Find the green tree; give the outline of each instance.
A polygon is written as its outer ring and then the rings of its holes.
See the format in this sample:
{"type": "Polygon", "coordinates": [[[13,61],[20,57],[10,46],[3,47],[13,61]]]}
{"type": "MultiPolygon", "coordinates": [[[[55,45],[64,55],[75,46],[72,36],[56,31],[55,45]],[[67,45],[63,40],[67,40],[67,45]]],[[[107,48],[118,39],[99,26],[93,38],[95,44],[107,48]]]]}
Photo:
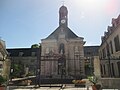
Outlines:
{"type": "Polygon", "coordinates": [[[24,73],[24,67],[22,63],[20,62],[18,63],[13,65],[13,72],[11,73],[11,77],[22,77],[22,76],[24,73]]]}
{"type": "Polygon", "coordinates": [[[7,79],[5,79],[1,74],[0,77],[0,85],[1,85],[7,81],[7,79]]]}
{"type": "Polygon", "coordinates": [[[86,64],[85,67],[85,73],[87,76],[92,75],[93,75],[94,70],[92,69],[94,69],[92,65],[90,64],[86,64]]]}
{"type": "Polygon", "coordinates": [[[39,48],[41,46],[38,44],[34,44],[30,47],[33,48],[39,48]]]}

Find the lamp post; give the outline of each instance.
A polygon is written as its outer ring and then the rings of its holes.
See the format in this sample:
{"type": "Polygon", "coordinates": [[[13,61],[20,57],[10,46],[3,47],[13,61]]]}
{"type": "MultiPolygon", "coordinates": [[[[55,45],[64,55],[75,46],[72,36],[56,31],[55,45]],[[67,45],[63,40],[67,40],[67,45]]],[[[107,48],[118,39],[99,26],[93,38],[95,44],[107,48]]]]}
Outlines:
{"type": "Polygon", "coordinates": [[[40,55],[41,57],[40,52],[40,45],[39,48],[37,50],[37,56],[36,60],[37,58],[36,63],[36,73],[35,84],[37,87],[37,84],[40,88],[40,55]]]}
{"type": "Polygon", "coordinates": [[[38,74],[37,83],[40,88],[40,69],[38,68],[37,70],[38,74]]]}
{"type": "Polygon", "coordinates": [[[41,70],[41,46],[39,46],[39,48],[37,52],[37,75],[38,79],[37,77],[37,83],[39,86],[40,88],[40,81],[41,77],[40,79],[41,74],[40,76],[41,70]]]}
{"type": "Polygon", "coordinates": [[[12,77],[13,69],[12,67],[10,70],[10,81],[12,81],[12,77]]]}

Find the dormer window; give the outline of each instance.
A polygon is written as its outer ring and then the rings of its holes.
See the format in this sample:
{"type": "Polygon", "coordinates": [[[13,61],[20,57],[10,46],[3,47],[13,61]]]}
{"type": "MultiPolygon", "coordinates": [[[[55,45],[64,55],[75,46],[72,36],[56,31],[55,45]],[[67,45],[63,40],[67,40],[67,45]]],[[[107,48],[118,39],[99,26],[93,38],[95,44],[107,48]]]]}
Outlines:
{"type": "Polygon", "coordinates": [[[19,56],[23,56],[24,53],[23,52],[19,52],[19,56]]]}
{"type": "Polygon", "coordinates": [[[35,56],[36,54],[36,52],[32,52],[31,55],[31,56],[35,56]]]}

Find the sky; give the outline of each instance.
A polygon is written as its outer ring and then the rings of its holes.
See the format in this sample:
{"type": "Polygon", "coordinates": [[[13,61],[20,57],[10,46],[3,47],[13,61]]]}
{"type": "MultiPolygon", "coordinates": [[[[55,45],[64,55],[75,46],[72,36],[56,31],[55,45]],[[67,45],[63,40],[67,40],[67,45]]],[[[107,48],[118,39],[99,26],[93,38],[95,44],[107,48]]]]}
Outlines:
{"type": "Polygon", "coordinates": [[[112,25],[111,24],[112,18],[117,18],[120,13],[120,0],[0,0],[0,38],[6,42],[6,47],[9,48],[28,48],[32,46],[30,45],[41,43],[41,39],[43,39],[50,35],[59,25],[59,9],[63,4],[67,7],[68,11],[68,26],[74,33],[80,37],[83,37],[86,42],[85,46],[89,46],[100,45],[101,43],[101,36],[105,35],[104,34],[104,31],[107,31],[107,27],[112,25]]]}

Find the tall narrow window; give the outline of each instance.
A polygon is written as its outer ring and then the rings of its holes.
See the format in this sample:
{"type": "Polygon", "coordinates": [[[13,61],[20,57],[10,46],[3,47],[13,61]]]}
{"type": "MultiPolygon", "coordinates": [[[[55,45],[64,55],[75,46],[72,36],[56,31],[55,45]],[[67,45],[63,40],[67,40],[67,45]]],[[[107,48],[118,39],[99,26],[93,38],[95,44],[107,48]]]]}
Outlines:
{"type": "Polygon", "coordinates": [[[104,59],[106,56],[105,48],[102,49],[102,55],[104,59]]]}
{"type": "Polygon", "coordinates": [[[110,41],[110,42],[111,54],[113,54],[113,50],[112,41],[110,41]]]}
{"type": "Polygon", "coordinates": [[[107,73],[109,77],[111,73],[110,69],[111,67],[108,63],[107,66],[108,73],[107,73]]]}
{"type": "Polygon", "coordinates": [[[112,63],[111,62],[112,71],[112,75],[115,76],[114,68],[114,64],[112,63]]]}
{"type": "Polygon", "coordinates": [[[102,59],[102,52],[100,50],[100,59],[102,59]]]}
{"type": "Polygon", "coordinates": [[[120,78],[120,62],[117,62],[118,72],[120,78]]]}
{"type": "Polygon", "coordinates": [[[106,49],[107,53],[107,57],[111,56],[110,55],[109,44],[107,42],[106,49]]]}
{"type": "Polygon", "coordinates": [[[103,74],[103,70],[102,65],[100,65],[101,67],[101,74],[103,74]]]}
{"type": "Polygon", "coordinates": [[[119,51],[120,51],[120,47],[119,36],[118,35],[114,38],[115,48],[116,52],[119,51]]]}
{"type": "Polygon", "coordinates": [[[104,68],[104,75],[106,75],[106,72],[105,65],[103,66],[104,68]]]}

